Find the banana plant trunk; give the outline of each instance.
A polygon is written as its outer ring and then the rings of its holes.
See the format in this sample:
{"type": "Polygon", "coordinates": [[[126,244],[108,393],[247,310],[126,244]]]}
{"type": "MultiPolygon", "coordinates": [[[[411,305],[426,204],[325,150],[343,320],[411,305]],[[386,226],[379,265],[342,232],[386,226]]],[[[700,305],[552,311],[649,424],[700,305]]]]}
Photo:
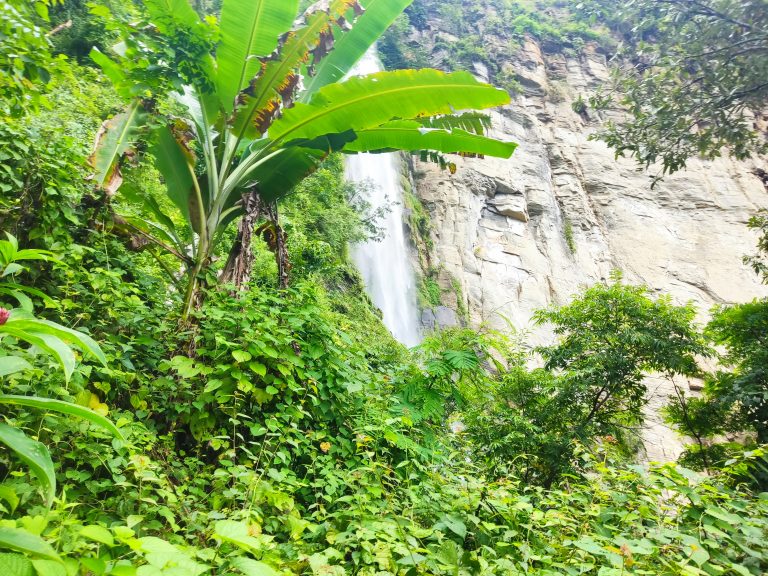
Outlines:
{"type": "Polygon", "coordinates": [[[280,227],[277,207],[275,203],[267,204],[262,201],[256,190],[252,189],[242,197],[242,204],[245,212],[238,225],[238,232],[219,280],[219,284],[234,284],[236,292],[247,284],[251,276],[254,258],[252,248],[252,243],[254,236],[263,238],[274,254],[278,272],[278,284],[281,289],[288,288],[290,264],[287,251],[285,231],[280,227]],[[257,228],[257,224],[263,214],[268,221],[257,228]]]}
{"type": "Polygon", "coordinates": [[[202,304],[203,298],[203,282],[201,278],[205,263],[201,258],[189,272],[190,277],[184,300],[184,304],[182,314],[182,323],[186,324],[189,320],[190,316],[194,310],[199,309],[202,304]]]}
{"type": "Polygon", "coordinates": [[[276,202],[267,206],[266,212],[270,221],[273,235],[269,242],[274,253],[278,270],[278,284],[280,289],[284,289],[288,287],[290,266],[286,244],[286,234],[279,224],[279,217],[276,202]]]}
{"type": "Polygon", "coordinates": [[[264,209],[264,205],[255,189],[252,189],[241,197],[245,213],[238,224],[238,233],[229,254],[227,262],[220,278],[222,284],[233,283],[237,291],[249,282],[253,264],[252,240],[255,227],[264,209]]]}

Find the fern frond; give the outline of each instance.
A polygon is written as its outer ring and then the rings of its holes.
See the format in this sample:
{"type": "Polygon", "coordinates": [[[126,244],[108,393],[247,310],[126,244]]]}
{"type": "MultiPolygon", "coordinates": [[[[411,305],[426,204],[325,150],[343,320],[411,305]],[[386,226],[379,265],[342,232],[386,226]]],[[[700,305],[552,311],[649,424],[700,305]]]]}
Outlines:
{"type": "Polygon", "coordinates": [[[426,371],[430,376],[440,378],[448,376],[452,373],[454,369],[449,362],[446,362],[444,358],[434,358],[427,361],[425,365],[426,371]]]}
{"type": "Polygon", "coordinates": [[[408,403],[419,403],[419,398],[423,395],[424,386],[422,382],[418,380],[411,380],[404,384],[404,385],[400,391],[402,398],[408,403]]]}
{"type": "Polygon", "coordinates": [[[478,356],[475,352],[466,350],[447,350],[443,353],[443,357],[448,365],[455,370],[463,371],[474,370],[478,368],[480,363],[478,356]]]}
{"type": "Polygon", "coordinates": [[[433,389],[426,390],[422,399],[422,406],[421,410],[425,418],[431,420],[442,417],[445,411],[445,398],[441,393],[433,389]]]}

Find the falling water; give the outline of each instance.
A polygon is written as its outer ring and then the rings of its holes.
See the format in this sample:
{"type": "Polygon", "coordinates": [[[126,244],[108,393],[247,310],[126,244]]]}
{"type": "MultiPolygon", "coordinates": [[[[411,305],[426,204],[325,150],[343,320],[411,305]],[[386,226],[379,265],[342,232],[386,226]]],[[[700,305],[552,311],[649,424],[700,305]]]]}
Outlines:
{"type": "MultiPolygon", "coordinates": [[[[402,193],[398,158],[392,153],[381,154],[360,154],[348,157],[346,163],[346,174],[350,181],[368,183],[370,190],[368,200],[373,211],[388,204],[390,209],[380,224],[383,228],[383,238],[379,241],[369,241],[353,247],[353,258],[362,275],[369,294],[377,307],[382,311],[384,323],[398,340],[409,347],[421,342],[414,273],[408,257],[409,253],[403,222],[402,193]]],[[[363,75],[380,71],[382,68],[375,51],[369,51],[354,68],[352,75],[363,75]]]]}

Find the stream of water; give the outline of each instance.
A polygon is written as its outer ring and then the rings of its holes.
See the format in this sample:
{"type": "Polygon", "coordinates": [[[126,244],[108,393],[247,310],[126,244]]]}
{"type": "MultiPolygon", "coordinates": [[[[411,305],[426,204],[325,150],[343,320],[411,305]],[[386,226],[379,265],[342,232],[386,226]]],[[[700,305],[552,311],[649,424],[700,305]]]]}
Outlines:
{"type": "MultiPolygon", "coordinates": [[[[394,153],[381,154],[359,154],[346,157],[346,171],[348,179],[352,181],[366,183],[370,192],[367,199],[373,211],[389,203],[390,210],[379,224],[383,229],[383,238],[379,241],[370,241],[353,247],[353,258],[363,277],[367,290],[375,305],[382,311],[384,324],[389,328],[395,338],[407,346],[414,346],[421,341],[420,325],[418,317],[417,292],[414,272],[409,259],[409,248],[403,223],[403,194],[400,183],[400,161],[394,153]]],[[[350,75],[363,75],[380,71],[382,67],[375,51],[369,51],[356,66],[350,75]]]]}

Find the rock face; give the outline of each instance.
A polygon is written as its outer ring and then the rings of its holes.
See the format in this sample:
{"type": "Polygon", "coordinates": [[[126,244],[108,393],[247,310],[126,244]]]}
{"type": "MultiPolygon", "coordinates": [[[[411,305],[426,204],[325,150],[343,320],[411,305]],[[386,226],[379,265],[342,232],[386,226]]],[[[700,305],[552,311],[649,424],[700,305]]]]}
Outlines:
{"type": "Polygon", "coordinates": [[[439,306],[432,308],[427,308],[422,311],[421,321],[423,326],[429,330],[450,328],[459,326],[460,324],[457,314],[453,309],[446,306],[439,306]]]}
{"type": "MultiPolygon", "coordinates": [[[[431,215],[433,250],[431,266],[439,271],[439,280],[449,300],[461,298],[462,302],[443,302],[463,311],[469,324],[506,328],[510,321],[516,328],[530,330],[529,342],[544,342],[552,339],[546,328],[530,326],[532,311],[553,304],[563,304],[583,286],[606,280],[614,268],[623,271],[626,282],[642,283],[680,303],[694,300],[704,321],[713,304],[741,302],[768,295],[768,289],[742,261],[743,255],[755,253],[756,238],[745,225],[758,209],[768,207],[768,190],[754,170],[766,167],[762,161],[739,162],[724,158],[711,162],[692,160],[685,171],[666,178],[651,189],[652,173],[639,171],[632,160],[617,159],[603,143],[587,139],[600,124],[589,110],[578,113],[570,106],[580,95],[585,99],[609,74],[605,58],[595,47],[587,47],[580,56],[545,55],[534,42],[527,42],[514,62],[503,64],[515,68],[525,92],[493,116],[492,136],[520,143],[512,159],[457,159],[458,172],[452,176],[431,164],[416,162],[413,167],[417,194],[431,215]]],[[[674,435],[658,422],[658,408],[671,392],[668,383],[649,380],[649,389],[657,396],[651,399],[651,429],[646,435],[648,459],[674,459],[681,448],[674,435]]]]}

